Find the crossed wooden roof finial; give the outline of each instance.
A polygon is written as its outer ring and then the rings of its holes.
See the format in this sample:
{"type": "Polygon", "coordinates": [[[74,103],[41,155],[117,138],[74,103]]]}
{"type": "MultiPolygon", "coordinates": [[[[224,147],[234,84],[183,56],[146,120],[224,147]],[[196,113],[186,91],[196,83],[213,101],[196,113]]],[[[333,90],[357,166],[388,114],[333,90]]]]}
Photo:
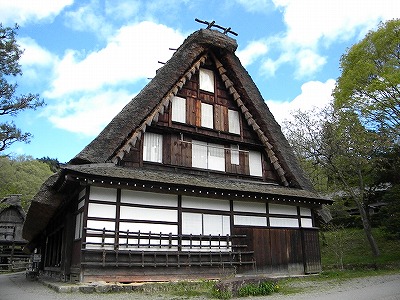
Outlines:
{"type": "Polygon", "coordinates": [[[200,23],[208,25],[206,29],[212,29],[210,28],[215,27],[223,30],[223,34],[228,35],[226,34],[230,33],[236,36],[238,35],[237,33],[231,30],[231,27],[228,27],[226,28],[216,24],[215,25],[215,21],[213,21],[209,22],[205,21],[195,18],[195,21],[200,23]]]}

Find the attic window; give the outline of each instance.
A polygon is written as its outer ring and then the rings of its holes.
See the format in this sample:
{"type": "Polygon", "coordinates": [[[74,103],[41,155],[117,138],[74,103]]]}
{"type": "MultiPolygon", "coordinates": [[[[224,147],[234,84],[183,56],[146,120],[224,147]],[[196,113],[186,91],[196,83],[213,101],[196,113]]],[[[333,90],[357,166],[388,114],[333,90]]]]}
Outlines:
{"type": "Polygon", "coordinates": [[[253,176],[262,176],[262,160],[261,153],[256,151],[249,151],[249,165],[250,175],[253,176]]]}
{"type": "Polygon", "coordinates": [[[147,131],[144,135],[143,154],[143,160],[146,161],[154,162],[158,163],[162,163],[162,148],[163,140],[162,135],[148,132],[147,131]]]}
{"type": "Polygon", "coordinates": [[[201,126],[204,127],[213,129],[214,125],[213,126],[214,121],[213,116],[213,105],[204,103],[201,103],[201,126]]]}
{"type": "Polygon", "coordinates": [[[172,100],[172,115],[171,120],[176,122],[185,123],[186,121],[186,99],[184,98],[175,96],[172,100]]]}
{"type": "Polygon", "coordinates": [[[214,93],[214,74],[212,70],[211,70],[200,68],[200,73],[199,71],[200,77],[199,75],[200,85],[200,89],[206,91],[213,93],[214,93]]]}
{"type": "Polygon", "coordinates": [[[239,145],[231,145],[230,151],[231,157],[231,164],[234,165],[239,165],[239,145]]]}
{"type": "Polygon", "coordinates": [[[239,112],[237,111],[228,109],[228,120],[229,132],[232,133],[236,134],[240,134],[240,127],[239,116],[239,112]]]}

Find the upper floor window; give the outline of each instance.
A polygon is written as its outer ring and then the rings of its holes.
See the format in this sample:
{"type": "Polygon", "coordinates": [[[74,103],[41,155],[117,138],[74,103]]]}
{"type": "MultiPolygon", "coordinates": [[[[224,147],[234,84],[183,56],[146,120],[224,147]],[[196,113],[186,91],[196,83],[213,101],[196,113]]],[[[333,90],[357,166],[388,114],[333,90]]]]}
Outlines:
{"type": "Polygon", "coordinates": [[[162,155],[163,151],[162,148],[163,140],[162,135],[148,132],[147,131],[144,135],[143,152],[143,160],[153,162],[162,163],[162,155]]]}
{"type": "Polygon", "coordinates": [[[260,152],[256,151],[249,151],[249,172],[251,176],[262,176],[262,157],[260,152]]]}
{"type": "Polygon", "coordinates": [[[214,117],[213,109],[213,105],[201,102],[201,126],[204,127],[213,129],[214,127],[214,120],[213,115],[214,117]]]}
{"type": "Polygon", "coordinates": [[[200,68],[199,77],[200,85],[200,89],[206,91],[213,93],[214,91],[214,72],[211,70],[200,68]]]}
{"type": "Polygon", "coordinates": [[[185,123],[186,121],[186,99],[184,98],[175,96],[172,100],[172,115],[171,120],[176,122],[185,123]]]}
{"type": "Polygon", "coordinates": [[[239,165],[239,145],[231,145],[230,149],[231,159],[231,164],[235,165],[239,165]]]}
{"type": "Polygon", "coordinates": [[[192,145],[192,167],[207,169],[221,171],[225,171],[225,155],[224,146],[216,144],[193,140],[192,145]]]}
{"type": "Polygon", "coordinates": [[[230,133],[239,134],[240,134],[240,127],[239,116],[239,112],[237,111],[228,109],[228,129],[230,133]]]}

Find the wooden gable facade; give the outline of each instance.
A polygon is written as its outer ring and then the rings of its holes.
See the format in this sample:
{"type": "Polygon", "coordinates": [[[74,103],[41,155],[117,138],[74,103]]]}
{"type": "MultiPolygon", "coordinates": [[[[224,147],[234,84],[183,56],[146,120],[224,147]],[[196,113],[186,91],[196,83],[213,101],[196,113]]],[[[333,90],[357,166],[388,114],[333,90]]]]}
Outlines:
{"type": "Polygon", "coordinates": [[[28,247],[39,251],[43,258],[41,269],[47,274],[66,280],[90,282],[99,280],[128,282],[135,281],[201,278],[214,278],[241,273],[274,273],[299,274],[319,272],[321,268],[316,219],[316,212],[329,201],[315,194],[309,182],[304,176],[287,142],[253,82],[234,54],[237,47],[236,41],[217,31],[207,29],[194,32],[157,73],[155,78],[119,113],[101,133],[57,174],[47,180],[32,202],[24,228],[24,235],[30,242],[28,247]]]}
{"type": "Polygon", "coordinates": [[[154,162],[157,169],[161,167],[167,170],[173,168],[191,169],[192,174],[198,170],[200,175],[206,169],[224,177],[246,178],[280,184],[279,177],[259,138],[253,128],[247,122],[246,115],[242,111],[248,113],[248,109],[242,104],[240,108],[225,85],[212,59],[207,54],[204,58],[204,65],[195,72],[180,88],[167,106],[154,122],[143,132],[144,138],[136,140],[135,146],[121,158],[118,164],[125,167],[141,167],[146,164],[150,168],[150,163],[154,162]],[[200,75],[209,76],[208,80],[213,81],[204,90],[201,86],[200,75]],[[155,147],[155,143],[160,143],[160,149],[156,158],[150,149],[155,147]]]}
{"type": "MultiPolygon", "coordinates": [[[[30,257],[22,251],[23,247],[27,242],[22,236],[22,230],[25,217],[25,213],[21,206],[19,195],[10,195],[9,197],[3,198],[0,202],[1,207],[0,208],[0,270],[12,270],[17,269],[17,265],[27,261],[30,257]]],[[[25,264],[22,264],[22,268],[25,268],[25,264]]]]}

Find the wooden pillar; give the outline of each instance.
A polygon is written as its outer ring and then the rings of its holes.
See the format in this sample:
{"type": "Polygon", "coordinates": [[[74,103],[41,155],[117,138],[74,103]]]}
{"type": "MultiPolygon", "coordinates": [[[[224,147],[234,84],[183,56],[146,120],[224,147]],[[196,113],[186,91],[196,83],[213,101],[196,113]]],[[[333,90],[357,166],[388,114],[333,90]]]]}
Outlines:
{"type": "Polygon", "coordinates": [[[13,228],[12,239],[11,254],[10,257],[10,261],[9,270],[12,271],[13,265],[14,256],[15,246],[15,235],[16,227],[14,224],[13,228]]]}

